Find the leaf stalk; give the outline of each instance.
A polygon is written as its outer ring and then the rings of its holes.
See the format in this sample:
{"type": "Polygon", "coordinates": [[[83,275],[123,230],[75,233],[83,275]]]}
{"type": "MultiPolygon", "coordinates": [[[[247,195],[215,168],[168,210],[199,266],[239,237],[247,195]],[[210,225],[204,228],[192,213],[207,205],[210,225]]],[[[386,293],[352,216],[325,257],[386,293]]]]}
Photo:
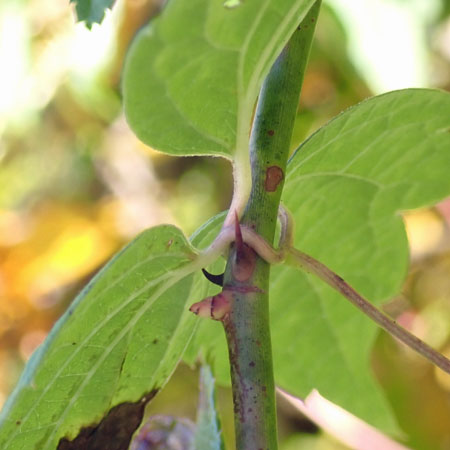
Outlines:
{"type": "Polygon", "coordinates": [[[417,337],[402,327],[393,319],[388,316],[363,297],[342,278],[316,259],[294,248],[290,248],[287,254],[286,263],[302,268],[318,277],[342,295],[378,325],[406,345],[446,372],[450,374],[450,360],[417,337]]]}

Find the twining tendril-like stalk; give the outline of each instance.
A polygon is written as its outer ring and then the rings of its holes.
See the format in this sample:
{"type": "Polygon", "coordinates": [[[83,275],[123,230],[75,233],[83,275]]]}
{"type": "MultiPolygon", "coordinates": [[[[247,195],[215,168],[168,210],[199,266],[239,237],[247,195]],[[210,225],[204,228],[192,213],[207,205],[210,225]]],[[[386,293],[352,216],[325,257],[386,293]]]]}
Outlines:
{"type": "Polygon", "coordinates": [[[356,291],[338,275],[332,271],[326,266],[310,256],[294,248],[289,248],[286,258],[286,263],[302,268],[318,277],[341,294],[355,306],[376,323],[385,330],[406,345],[446,372],[450,374],[450,360],[440,353],[402,327],[393,319],[388,316],[363,297],[356,291]]]}
{"type": "MultiPolygon", "coordinates": [[[[243,241],[252,248],[262,258],[271,264],[278,264],[283,262],[287,264],[314,274],[342,295],[378,325],[409,347],[446,372],[450,374],[450,360],[402,327],[394,320],[377,308],[354,289],[342,278],[316,259],[298,250],[293,247],[293,222],[289,212],[284,207],[280,207],[279,214],[279,219],[281,226],[281,231],[278,250],[274,248],[251,228],[241,225],[241,230],[243,241]]],[[[211,260],[211,255],[218,257],[230,243],[235,240],[235,227],[234,225],[224,227],[214,242],[203,254],[206,260],[211,260]]]]}

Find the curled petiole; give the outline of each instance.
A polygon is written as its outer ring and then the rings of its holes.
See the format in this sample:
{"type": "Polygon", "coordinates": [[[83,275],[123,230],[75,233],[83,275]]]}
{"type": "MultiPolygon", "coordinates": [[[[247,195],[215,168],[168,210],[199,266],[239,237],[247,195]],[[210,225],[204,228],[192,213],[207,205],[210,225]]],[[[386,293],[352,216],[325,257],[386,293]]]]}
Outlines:
{"type": "Polygon", "coordinates": [[[450,360],[421,340],[399,325],[396,321],[385,314],[362,296],[338,275],[332,271],[326,266],[310,256],[293,248],[290,248],[286,260],[287,263],[303,269],[315,275],[341,294],[355,306],[382,328],[412,349],[446,372],[450,374],[450,360]]]}

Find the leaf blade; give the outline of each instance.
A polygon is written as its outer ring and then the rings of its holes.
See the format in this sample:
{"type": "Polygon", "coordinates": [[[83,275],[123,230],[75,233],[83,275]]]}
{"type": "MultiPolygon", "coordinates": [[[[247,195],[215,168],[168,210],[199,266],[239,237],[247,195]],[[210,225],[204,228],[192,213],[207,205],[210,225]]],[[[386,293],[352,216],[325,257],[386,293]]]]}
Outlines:
{"type": "MultiPolygon", "coordinates": [[[[393,92],[367,100],[338,116],[303,143],[289,164],[283,200],[297,220],[295,246],[318,259],[344,278],[367,298],[378,303],[399,292],[408,267],[408,249],[406,235],[399,211],[433,204],[450,193],[447,171],[450,166],[450,137],[448,133],[450,112],[450,95],[442,92],[418,89],[393,92]]],[[[321,282],[305,274],[290,273],[284,268],[275,268],[274,275],[272,314],[276,365],[282,368],[276,377],[280,385],[300,396],[315,387],[325,396],[376,426],[392,433],[397,430],[389,408],[370,372],[370,347],[375,337],[376,327],[354,308],[321,282]],[[300,366],[282,364],[284,360],[293,358],[294,351],[300,366]],[[298,315],[295,322],[286,327],[285,318],[293,315],[296,310],[298,315]],[[299,290],[294,292],[291,285],[300,282],[299,290]],[[297,352],[299,347],[308,350],[302,353],[297,352]]]]}
{"type": "Polygon", "coordinates": [[[236,151],[246,152],[252,109],[264,76],[296,27],[315,1],[311,0],[280,1],[266,0],[262,3],[244,2],[234,9],[227,9],[218,1],[197,0],[190,2],[174,0],[166,8],[160,17],[138,35],[129,53],[124,72],[123,90],[126,117],[131,127],[141,140],[158,150],[177,155],[211,154],[232,158],[236,151]]]}
{"type": "Polygon", "coordinates": [[[83,427],[99,425],[108,412],[118,406],[141,401],[163,385],[174,369],[192,335],[196,321],[186,308],[192,293],[196,298],[204,283],[201,277],[191,275],[196,268],[193,250],[179,230],[171,226],[161,226],[144,232],[116,256],[92,281],[80,294],[66,313],[58,322],[42,347],[34,354],[26,371],[1,413],[0,442],[2,448],[55,448],[61,438],[74,439],[83,427]]]}
{"type": "MultiPolygon", "coordinates": [[[[450,162],[450,141],[450,94],[427,90],[409,90],[391,93],[368,100],[348,110],[326,125],[307,140],[289,162],[283,202],[296,218],[295,246],[326,264],[371,301],[378,304],[399,292],[408,266],[408,245],[403,223],[397,210],[433,204],[450,193],[450,181],[446,175],[450,162]],[[382,120],[387,111],[399,110],[391,120],[401,130],[409,122],[413,131],[422,129],[422,136],[406,134],[406,144],[415,143],[418,151],[407,154],[408,163],[404,165],[403,181],[398,171],[393,182],[397,192],[406,192],[407,181],[414,172],[412,195],[403,196],[403,204],[392,188],[376,200],[376,216],[368,214],[368,206],[382,180],[378,177],[362,179],[361,171],[338,177],[339,184],[328,181],[357,154],[357,140],[362,136],[355,131],[355,125],[373,134],[373,124],[366,119],[378,109],[379,128],[384,131],[388,125],[382,120]],[[323,147],[340,153],[324,156],[313,151],[323,147]],[[434,118],[426,127],[421,126],[423,116],[434,118]],[[349,130],[340,137],[354,141],[338,142],[340,131],[349,130]],[[433,177],[429,176],[431,167],[437,167],[433,177]],[[347,117],[356,110],[356,117],[347,117]],[[345,148],[350,151],[345,160],[345,148]],[[421,179],[419,188],[413,186],[421,179]],[[411,159],[415,153],[416,161],[411,159]]],[[[366,317],[324,283],[310,275],[284,266],[274,266],[271,270],[270,315],[276,384],[297,396],[304,397],[314,388],[327,398],[373,425],[391,434],[398,434],[399,430],[390,406],[370,370],[370,351],[378,329],[366,317]]],[[[198,327],[187,354],[191,362],[196,351],[208,357],[218,382],[229,385],[229,367],[224,336],[220,326],[205,319],[198,327]]],[[[375,173],[373,151],[390,152],[403,134],[396,133],[386,141],[389,133],[383,133],[373,147],[365,166],[375,173]]],[[[204,228],[204,233],[221,225],[219,216],[204,228]]],[[[394,163],[395,155],[383,156],[394,163]]],[[[200,238],[195,245],[204,245],[200,238]]]]}

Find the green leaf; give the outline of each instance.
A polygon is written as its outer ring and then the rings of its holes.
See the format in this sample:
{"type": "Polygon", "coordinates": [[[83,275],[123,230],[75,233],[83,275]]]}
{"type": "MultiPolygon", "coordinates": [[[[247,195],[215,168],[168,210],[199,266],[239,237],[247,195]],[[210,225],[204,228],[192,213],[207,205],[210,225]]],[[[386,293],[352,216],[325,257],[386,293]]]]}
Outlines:
{"type": "Polygon", "coordinates": [[[75,3],[75,5],[78,21],[85,21],[87,27],[90,29],[94,23],[101,23],[104,17],[106,9],[110,9],[114,5],[115,0],[70,0],[70,3],[75,3]]]}
{"type": "Polygon", "coordinates": [[[201,366],[200,373],[200,387],[199,402],[197,414],[197,426],[195,432],[193,450],[223,450],[224,446],[219,418],[216,411],[215,401],[214,379],[209,366],[201,366]]]}
{"type": "MultiPolygon", "coordinates": [[[[348,110],[323,127],[300,147],[289,163],[283,201],[295,216],[296,223],[295,246],[317,258],[343,277],[370,300],[378,304],[399,292],[408,268],[408,245],[400,211],[433,204],[450,194],[450,179],[448,172],[450,165],[450,94],[431,90],[404,90],[372,98],[348,110]]],[[[270,309],[276,383],[296,396],[304,397],[314,388],[327,398],[373,425],[391,433],[399,433],[390,407],[372,374],[370,366],[370,354],[377,327],[364,315],[318,279],[289,267],[274,266],[271,273],[270,309]]],[[[224,334],[220,324],[204,319],[197,329],[186,356],[191,363],[197,352],[209,358],[218,382],[229,383],[229,369],[224,334]]],[[[200,247],[206,245],[217,230],[223,217],[218,216],[205,226],[195,244],[200,247]]],[[[211,272],[219,273],[219,267],[211,272]]]]}
{"type": "Polygon", "coordinates": [[[84,434],[96,426],[98,432],[114,429],[120,430],[123,424],[133,415],[138,426],[146,402],[162,387],[173,371],[192,335],[197,319],[187,311],[188,306],[202,296],[202,290],[207,284],[202,275],[193,275],[195,253],[180,231],[172,226],[160,226],[144,232],[111,260],[94,278],[80,294],[55,326],[42,346],[33,354],[14,392],[3,409],[0,419],[0,449],[55,449],[61,438],[74,439],[84,426],[84,434]]]}
{"type": "Polygon", "coordinates": [[[294,30],[308,11],[315,0],[279,0],[245,1],[232,8],[224,6],[224,0],[171,0],[161,15],[142,31],[136,38],[129,52],[124,70],[123,85],[125,114],[132,129],[142,141],[158,150],[177,155],[210,154],[232,158],[236,151],[247,152],[249,128],[254,104],[264,77],[294,30]]]}
{"type": "MultiPolygon", "coordinates": [[[[319,130],[300,147],[289,163],[283,200],[296,219],[295,246],[323,262],[341,276],[368,299],[378,304],[399,292],[408,269],[408,243],[400,212],[433,204],[450,194],[450,94],[429,90],[403,90],[372,98],[346,111],[319,130]]],[[[370,352],[377,328],[368,318],[316,278],[284,268],[274,268],[271,296],[271,308],[276,378],[279,385],[297,396],[304,396],[313,388],[317,388],[321,394],[372,424],[387,431],[396,431],[391,412],[370,370],[370,352]]]]}

